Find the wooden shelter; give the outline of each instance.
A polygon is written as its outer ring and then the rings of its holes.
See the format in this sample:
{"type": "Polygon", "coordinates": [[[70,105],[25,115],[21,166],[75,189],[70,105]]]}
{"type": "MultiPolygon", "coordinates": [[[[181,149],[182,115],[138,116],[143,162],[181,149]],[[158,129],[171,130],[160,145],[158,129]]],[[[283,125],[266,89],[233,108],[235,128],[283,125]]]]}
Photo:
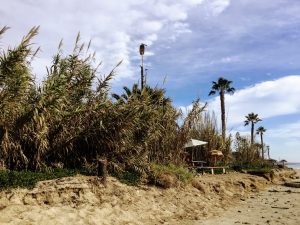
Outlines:
{"type": "MultiPolygon", "coordinates": [[[[220,170],[223,172],[221,173],[226,173],[226,170],[224,166],[218,166],[220,167],[212,166],[203,166],[208,162],[203,161],[203,157],[201,159],[201,156],[203,156],[203,152],[203,147],[200,147],[209,143],[202,141],[194,139],[190,139],[185,145],[186,151],[188,155],[187,160],[193,169],[200,170],[204,175],[204,171],[205,171],[209,170],[211,174],[215,174],[215,170],[220,170]]],[[[211,158],[214,159],[214,165],[216,164],[217,160],[221,159],[223,157],[223,153],[221,151],[217,150],[212,150],[210,153],[211,158]]]]}
{"type": "Polygon", "coordinates": [[[207,142],[199,140],[194,139],[190,139],[185,145],[184,147],[188,150],[187,152],[188,156],[187,158],[189,163],[191,163],[193,167],[194,166],[198,164],[200,164],[202,167],[205,162],[206,164],[206,162],[200,159],[202,158],[198,156],[201,155],[198,151],[202,151],[200,150],[203,148],[199,147],[207,144],[207,142]]]}

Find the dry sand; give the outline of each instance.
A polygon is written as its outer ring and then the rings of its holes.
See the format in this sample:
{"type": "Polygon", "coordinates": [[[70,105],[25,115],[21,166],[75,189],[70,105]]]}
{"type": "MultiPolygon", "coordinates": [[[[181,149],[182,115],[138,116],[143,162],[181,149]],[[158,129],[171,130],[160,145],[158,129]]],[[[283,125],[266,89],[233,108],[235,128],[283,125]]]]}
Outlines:
{"type": "MultiPolygon", "coordinates": [[[[192,223],[190,224],[216,225],[249,224],[262,225],[260,224],[282,225],[282,224],[289,225],[300,225],[300,188],[296,188],[286,187],[282,185],[274,185],[257,194],[252,195],[248,198],[242,201],[241,203],[234,207],[230,207],[229,209],[217,216],[209,219],[205,221],[192,223]]],[[[298,171],[298,175],[300,176],[300,171],[298,171]]]]}
{"type": "MultiPolygon", "coordinates": [[[[264,189],[269,182],[264,178],[237,173],[222,175],[207,175],[198,177],[192,185],[167,189],[145,186],[135,187],[123,184],[113,178],[109,178],[105,188],[96,177],[89,177],[79,176],[41,182],[32,190],[18,189],[0,192],[0,224],[115,224],[239,224],[268,224],[268,219],[271,224],[284,224],[299,224],[299,193],[258,191],[264,189]],[[273,208],[272,207],[284,207],[289,209],[273,208]],[[233,206],[238,203],[238,207],[233,206]]],[[[268,187],[281,191],[293,189],[277,186],[268,187]]],[[[283,176],[290,175],[290,171],[283,176]]]]}

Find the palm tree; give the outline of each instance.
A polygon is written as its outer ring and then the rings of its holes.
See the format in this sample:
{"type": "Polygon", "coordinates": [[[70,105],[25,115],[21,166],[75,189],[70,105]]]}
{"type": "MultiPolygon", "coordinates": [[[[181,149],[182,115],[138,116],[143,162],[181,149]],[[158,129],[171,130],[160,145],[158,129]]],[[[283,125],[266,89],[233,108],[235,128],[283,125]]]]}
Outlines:
{"type": "Polygon", "coordinates": [[[263,126],[261,126],[256,130],[256,134],[260,134],[261,142],[262,156],[263,161],[264,159],[264,146],[263,137],[263,133],[267,131],[266,130],[263,126]]]}
{"type": "Polygon", "coordinates": [[[246,119],[244,122],[245,127],[246,126],[250,124],[251,122],[251,146],[253,146],[254,142],[254,124],[255,124],[260,121],[262,121],[258,116],[258,114],[256,114],[252,112],[253,113],[249,113],[246,117],[245,115],[246,119]]]}
{"type": "Polygon", "coordinates": [[[216,94],[218,92],[220,96],[221,110],[222,131],[222,133],[223,144],[225,144],[226,135],[226,131],[225,112],[225,93],[233,94],[235,92],[235,88],[234,88],[230,86],[232,82],[232,81],[227,80],[222,77],[220,77],[217,82],[213,81],[211,90],[208,96],[216,94]]]}

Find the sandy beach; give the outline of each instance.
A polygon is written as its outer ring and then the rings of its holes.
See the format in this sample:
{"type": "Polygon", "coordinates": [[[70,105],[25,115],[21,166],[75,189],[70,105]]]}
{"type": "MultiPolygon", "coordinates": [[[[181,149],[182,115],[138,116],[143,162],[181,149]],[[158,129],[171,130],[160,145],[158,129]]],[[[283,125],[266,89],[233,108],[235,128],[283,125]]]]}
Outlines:
{"type": "MultiPolygon", "coordinates": [[[[253,224],[258,225],[265,224],[280,225],[278,224],[295,225],[300,225],[300,188],[295,188],[287,187],[280,185],[273,185],[264,190],[257,194],[251,195],[246,199],[243,199],[239,204],[234,207],[230,207],[218,216],[214,217],[202,222],[196,222],[193,224],[213,225],[218,224],[222,225],[241,224],[253,224]]],[[[298,176],[300,176],[300,170],[298,170],[298,176]]]]}
{"type": "Polygon", "coordinates": [[[265,178],[239,173],[233,173],[224,175],[207,175],[198,177],[191,185],[167,189],[145,186],[129,186],[121,183],[113,178],[109,178],[105,188],[96,177],[87,177],[81,176],[65,178],[55,180],[39,182],[33,190],[18,189],[0,192],[0,224],[123,224],[246,224],[299,224],[299,206],[300,199],[299,189],[271,185],[265,178]]]}

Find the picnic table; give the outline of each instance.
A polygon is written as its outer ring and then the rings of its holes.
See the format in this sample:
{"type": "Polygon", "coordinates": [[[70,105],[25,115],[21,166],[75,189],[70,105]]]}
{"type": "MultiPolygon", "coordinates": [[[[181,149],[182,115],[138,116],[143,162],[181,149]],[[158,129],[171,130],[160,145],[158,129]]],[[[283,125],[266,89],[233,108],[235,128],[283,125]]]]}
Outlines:
{"type": "Polygon", "coordinates": [[[204,161],[197,161],[193,160],[192,162],[192,166],[195,167],[195,166],[198,167],[196,166],[200,167],[204,167],[204,163],[205,164],[207,163],[204,161]]]}
{"type": "Polygon", "coordinates": [[[222,166],[218,166],[216,167],[203,167],[201,168],[202,172],[203,173],[204,173],[204,169],[209,169],[211,172],[211,174],[214,174],[214,171],[220,169],[221,169],[223,174],[227,173],[226,172],[226,167],[222,166]]]}
{"type": "Polygon", "coordinates": [[[202,173],[203,174],[206,169],[210,170],[211,174],[214,174],[215,172],[215,170],[217,170],[221,169],[223,174],[227,173],[226,172],[226,167],[222,166],[205,166],[203,165],[207,163],[204,161],[192,161],[192,168],[196,169],[200,169],[202,173]]]}

